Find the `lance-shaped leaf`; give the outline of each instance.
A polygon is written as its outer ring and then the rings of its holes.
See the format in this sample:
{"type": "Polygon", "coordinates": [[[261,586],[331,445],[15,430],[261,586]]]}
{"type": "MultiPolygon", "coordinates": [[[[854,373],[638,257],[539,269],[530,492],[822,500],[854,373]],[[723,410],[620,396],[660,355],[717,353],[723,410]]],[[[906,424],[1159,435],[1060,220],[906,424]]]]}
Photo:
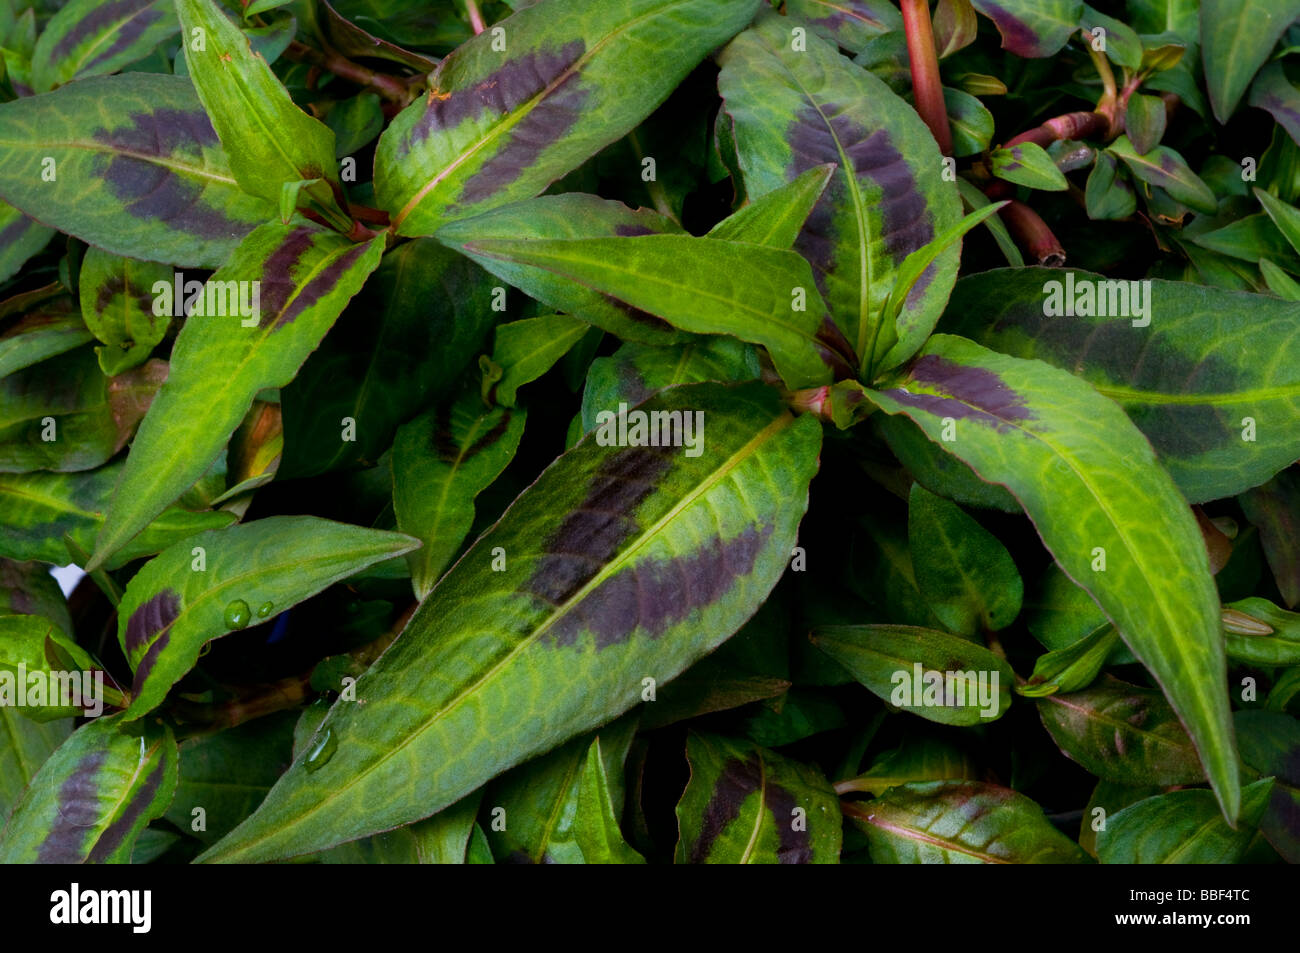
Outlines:
{"type": "Polygon", "coordinates": [[[632,210],[621,203],[579,193],[568,193],[519,203],[440,228],[436,240],[470,257],[485,269],[549,307],[571,315],[625,339],[662,344],[683,340],[686,336],[656,316],[637,309],[623,301],[526,261],[483,255],[472,244],[481,241],[552,240],[610,238],[657,234],[684,234],[674,221],[645,209],[632,210]]]}
{"type": "Polygon", "coordinates": [[[896,5],[886,0],[786,0],[785,12],[807,23],[822,37],[855,54],[859,52],[874,38],[903,28],[902,18],[896,5]]]}
{"type": "Polygon", "coordinates": [[[133,442],[123,475],[88,569],[94,568],[127,542],[207,470],[262,389],[286,386],[378,263],[384,248],[383,236],[355,246],[338,235],[310,226],[269,224],[256,230],[203,288],[203,314],[191,312],[173,347],[170,374],[133,442]]]}
{"type": "Polygon", "coordinates": [[[855,678],[880,698],[901,709],[942,724],[974,725],[1000,718],[1010,704],[1015,675],[1006,662],[981,645],[958,636],[935,630],[903,625],[846,625],[818,627],[811,636],[812,642],[846,668],[855,678]]]}
{"type": "Polygon", "coordinates": [[[1136,178],[1149,185],[1164,189],[1172,199],[1200,212],[1213,214],[1217,207],[1217,200],[1212,190],[1193,172],[1180,154],[1167,146],[1156,146],[1150,152],[1139,155],[1127,136],[1121,136],[1109,146],[1109,151],[1122,160],[1136,178]]]}
{"type": "Polygon", "coordinates": [[[943,327],[1001,352],[1023,358],[1035,358],[1072,372],[1121,405],[1150,441],[1162,463],[1191,503],[1235,495],[1262,483],[1295,460],[1300,439],[1300,366],[1285,357],[1300,345],[1294,305],[1273,298],[1176,281],[1126,282],[1087,273],[1030,268],[990,272],[958,282],[943,327]]]}
{"type": "Polygon", "coordinates": [[[73,0],[54,14],[37,40],[32,56],[32,82],[36,93],[44,92],[73,79],[110,73],[147,56],[179,30],[173,0],[73,0]]]}
{"type": "Polygon", "coordinates": [[[45,722],[36,722],[22,715],[14,708],[0,705],[0,829],[45,761],[72,732],[73,719],[62,719],[45,722]]]}
{"type": "Polygon", "coordinates": [[[0,615],[21,614],[40,616],[54,623],[64,634],[72,635],[73,628],[66,600],[58,583],[50,573],[50,567],[33,561],[22,562],[0,557],[0,615]]]}
{"type": "Polygon", "coordinates": [[[1127,807],[1107,819],[1106,828],[1097,834],[1097,857],[1104,864],[1231,864],[1240,862],[1257,833],[1257,825],[1269,801],[1274,783],[1272,778],[1246,785],[1242,791],[1242,809],[1240,823],[1235,830],[1226,823],[1211,793],[1203,790],[1186,790],[1157,795],[1127,807]]]}
{"type": "Polygon", "coordinates": [[[513,458],[525,429],[526,413],[521,409],[486,406],[474,389],[467,389],[458,397],[400,427],[393,445],[393,507],[399,531],[420,539],[424,546],[407,556],[417,599],[426,597],[459,550],[473,524],[475,513],[474,499],[497,478],[513,458]]]}
{"type": "Polygon", "coordinates": [[[208,641],[264,621],[376,562],[407,552],[417,544],[411,537],[308,517],[276,516],[237,526],[202,533],[166,549],[133,576],[118,607],[118,640],[134,672],[132,700],[125,714],[129,721],[149,712],[160,703],[170,688],[193,667],[208,641]],[[202,566],[196,558],[195,549],[201,550],[202,566]]]}
{"type": "Polygon", "coordinates": [[[588,864],[645,864],[645,859],[627,843],[619,827],[618,810],[611,794],[611,786],[605,768],[599,736],[588,749],[579,786],[578,809],[578,822],[575,826],[577,844],[588,864]]]}
{"type": "Polygon", "coordinates": [[[971,758],[955,746],[935,738],[923,737],[908,741],[899,747],[876,758],[868,770],[855,778],[835,783],[836,793],[842,795],[853,792],[867,793],[878,796],[893,787],[919,781],[964,780],[977,780],[979,770],[971,758]]]}
{"type": "Polygon", "coordinates": [[[832,178],[836,168],[833,162],[807,169],[788,183],[752,200],[712,228],[707,236],[715,239],[753,243],[781,249],[791,248],[832,178]]]}
{"type": "Polygon", "coordinates": [[[45,247],[53,236],[54,230],[38,223],[7,203],[0,202],[0,281],[6,280],[18,272],[26,261],[45,247]]]}
{"type": "Polygon", "coordinates": [[[497,326],[491,363],[501,370],[501,377],[491,386],[491,394],[495,401],[506,407],[514,407],[517,402],[517,392],[520,387],[542,376],[580,340],[590,328],[584,321],[565,315],[546,315],[497,326]]]}
{"type": "Polygon", "coordinates": [[[460,864],[480,862],[493,863],[489,852],[486,861],[471,860],[470,855],[477,816],[481,802],[481,792],[475,792],[435,815],[422,821],[335,847],[314,856],[326,864],[460,864]]]}
{"type": "Polygon", "coordinates": [[[761,371],[756,351],[752,346],[727,337],[696,338],[673,349],[629,342],[621,346],[613,355],[593,361],[588,373],[582,402],[582,427],[584,432],[595,429],[600,411],[617,411],[620,403],[635,406],[663,388],[706,381],[741,381],[758,379],[761,371]]]}
{"type": "Polygon", "coordinates": [[[1200,36],[1206,83],[1215,116],[1220,123],[1227,123],[1254,77],[1288,26],[1300,16],[1300,3],[1295,0],[1200,0],[1200,36]]]}
{"type": "Polygon", "coordinates": [[[816,769],[746,742],[693,733],[688,737],[686,753],[691,772],[690,781],[676,808],[680,831],[676,854],[677,863],[754,864],[778,864],[839,863],[843,826],[835,795],[825,777],[816,769]]]}
{"type": "Polygon", "coordinates": [[[174,280],[172,268],[155,262],[139,261],[114,255],[92,247],[83,258],[78,280],[80,301],[85,324],[106,347],[96,348],[101,368],[106,375],[112,376],[142,363],[166,334],[171,318],[170,312],[156,315],[154,286],[159,281],[170,286],[174,280]]]}
{"type": "Polygon", "coordinates": [[[93,337],[87,328],[72,298],[61,295],[32,303],[30,308],[18,306],[11,314],[0,314],[0,377],[68,351],[90,341],[93,337]]]}
{"type": "Polygon", "coordinates": [[[930,492],[915,483],[909,495],[909,546],[919,588],[931,609],[951,632],[961,635],[974,635],[980,631],[995,632],[1009,625],[1019,614],[1023,592],[1023,583],[1013,560],[1000,541],[954,503],[930,492]]]}
{"type": "Polygon", "coordinates": [[[281,395],[285,436],[284,461],[280,478],[293,478],[358,464],[371,465],[390,447],[397,427],[422,410],[452,393],[462,371],[483,349],[497,315],[492,309],[492,277],[467,259],[427,238],[401,244],[385,255],[378,268],[281,395]],[[350,440],[343,440],[344,417],[355,423],[350,440]]]}
{"type": "Polygon", "coordinates": [[[1030,188],[1051,191],[1065,191],[1069,185],[1061,171],[1042,147],[1032,142],[1025,142],[1018,145],[994,150],[990,155],[990,168],[994,175],[1009,182],[1030,188]]]}
{"type": "Polygon", "coordinates": [[[867,834],[872,861],[879,864],[965,864],[980,863],[1051,864],[1088,862],[1080,847],[1052,826],[1037,803],[1010,789],[978,781],[949,780],[906,783],[869,802],[845,804],[845,814],[867,834]]]}
{"type": "MultiPolygon", "coordinates": [[[[468,238],[462,249],[491,270],[491,260],[538,268],[580,286],[611,297],[685,331],[703,334],[727,334],[764,346],[789,387],[815,386],[852,373],[852,359],[835,332],[806,260],[794,252],[749,244],[683,235],[658,234],[611,238],[546,240],[468,238]]],[[[467,221],[458,234],[467,235],[474,223],[467,221]]]]}
{"type": "Polygon", "coordinates": [[[970,0],[975,9],[993,21],[1002,37],[1002,48],[1017,56],[1029,58],[1039,58],[1052,56],[1060,51],[1079,27],[1085,5],[1079,0],[970,0]]]}
{"type": "Polygon", "coordinates": [[[1088,591],[1116,625],[1127,644],[1153,674],[1190,733],[1226,815],[1235,819],[1239,803],[1239,781],[1229,710],[1218,601],[1202,537],[1190,510],[1142,436],[1117,405],[1071,374],[1038,361],[1002,356],[961,338],[936,334],[898,382],[872,393],[873,400],[888,414],[906,413],[935,442],[967,463],[983,480],[1004,484],[1018,499],[1056,561],[1073,580],[1088,591]]]}
{"type": "MultiPolygon", "coordinates": [[[[812,167],[834,162],[839,167],[793,247],[807,258],[838,325],[864,364],[874,351],[882,312],[904,259],[960,220],[961,202],[954,184],[942,180],[944,165],[936,143],[919,116],[874,75],[843,58],[833,46],[811,35],[805,51],[792,49],[788,19],[769,15],[730,44],[723,54],[719,86],[734,132],[746,187],[751,197],[766,194],[812,167]]],[[[933,328],[954,281],[961,247],[956,243],[938,256],[911,289],[890,356],[913,354],[933,328]]]]}
{"type": "Polygon", "coordinates": [[[1051,694],[1037,700],[1041,721],[1063,752],[1098,778],[1116,783],[1169,785],[1199,783],[1205,777],[1191,740],[1176,714],[1158,692],[1134,686],[1108,676],[1084,691],[1051,694]]]}
{"type": "Polygon", "coordinates": [[[1266,110],[1286,130],[1293,140],[1300,140],[1300,92],[1289,80],[1282,61],[1278,59],[1261,69],[1251,88],[1248,105],[1266,110]]]}
{"type": "Polygon", "coordinates": [[[228,152],[234,176],[244,191],[278,205],[284,183],[312,180],[323,180],[302,190],[330,211],[334,198],[330,186],[338,187],[334,132],[298,107],[260,54],[253,51],[251,41],[230,21],[215,0],[175,0],[184,36],[191,37],[197,29],[204,40],[183,43],[190,76],[217,133],[228,152]]]}
{"type": "Polygon", "coordinates": [[[117,254],[184,265],[214,267],[221,265],[252,227],[273,217],[273,206],[242,192],[232,175],[227,156],[188,79],[158,74],[131,73],[80,81],[51,93],[0,104],[0,196],[38,221],[117,254]]]}
{"type": "MultiPolygon", "coordinates": [[[[579,828],[585,824],[589,830],[581,835],[585,840],[590,832],[590,816],[580,810],[580,800],[591,751],[598,739],[590,734],[569,741],[548,754],[509,772],[488,787],[487,802],[504,810],[505,829],[489,828],[488,836],[498,860],[508,863],[537,864],[576,864],[589,862],[579,841],[579,828]]],[[[621,813],[624,800],[623,779],[624,763],[637,726],[635,712],[600,729],[599,755],[605,780],[606,796],[615,813],[621,813]]]]}
{"type": "Polygon", "coordinates": [[[124,446],[139,423],[167,371],[166,363],[155,361],[112,378],[105,378],[91,349],[82,348],[0,378],[0,472],[14,473],[41,469],[65,472],[88,470],[103,464],[124,446]]]}
{"type": "Polygon", "coordinates": [[[707,422],[706,453],[689,457],[683,447],[636,445],[608,447],[588,438],[557,460],[474,545],[421,604],[401,636],[355,685],[360,704],[338,703],[318,730],[316,740],[280,781],[254,816],[204,857],[209,861],[246,861],[304,853],[418,819],[441,809],[508,768],[610,720],[640,701],[646,676],[663,684],[732,635],[765,599],[786,567],[817,460],[821,430],[811,417],[792,418],[767,386],[701,384],[676,388],[638,407],[647,414],[702,413],[707,422]]]}
{"type": "Polygon", "coordinates": [[[139,832],[166,810],[177,784],[177,747],[169,727],[123,725],[121,715],[94,720],[75,731],[42,766],[0,836],[0,863],[128,863],[139,832]]]}
{"type": "Polygon", "coordinates": [[[1061,649],[1050,651],[1036,661],[1033,672],[1027,684],[1016,688],[1017,693],[1029,697],[1040,697],[1057,693],[1070,693],[1083,690],[1093,683],[1116,648],[1122,647],[1118,631],[1109,623],[1104,623],[1078,641],[1061,649]]]}
{"type": "MultiPolygon", "coordinates": [[[[92,549],[125,462],[119,460],[91,471],[68,474],[40,472],[21,474],[0,474],[0,522],[6,529],[0,537],[0,556],[21,560],[34,560],[61,565],[68,563],[69,551],[63,540],[68,539],[83,553],[92,549]]],[[[172,543],[200,531],[222,527],[234,521],[235,515],[225,512],[194,512],[177,505],[158,515],[142,532],[105,562],[105,569],[113,570],[137,558],[155,554],[172,543]]]]}
{"type": "Polygon", "coordinates": [[[534,195],[642,122],[704,57],[744,27],[758,8],[758,0],[626,0],[612,5],[601,0],[554,0],[546,5],[525,8],[457,48],[431,77],[429,94],[398,115],[381,138],[376,155],[376,195],[400,235],[430,235],[441,223],[534,195]]]}

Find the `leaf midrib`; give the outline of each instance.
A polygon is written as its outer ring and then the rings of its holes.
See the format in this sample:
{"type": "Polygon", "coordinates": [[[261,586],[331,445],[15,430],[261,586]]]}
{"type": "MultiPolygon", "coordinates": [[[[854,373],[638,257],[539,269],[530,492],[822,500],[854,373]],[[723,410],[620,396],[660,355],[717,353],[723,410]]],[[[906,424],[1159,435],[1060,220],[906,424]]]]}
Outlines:
{"type": "Polygon", "coordinates": [[[392,229],[397,232],[401,225],[424,199],[430,193],[455,171],[487,146],[512,129],[535,109],[537,105],[552,94],[561,84],[586,67],[605,45],[644,22],[694,0],[676,0],[618,26],[608,33],[544,88],[509,114],[489,131],[464,150],[415,193],[391,220],[392,229]]]}
{"type": "MultiPolygon", "coordinates": [[[[761,430],[723,464],[709,474],[665,514],[644,531],[564,603],[555,607],[544,621],[499,661],[472,683],[460,691],[450,703],[434,713],[400,742],[364,769],[317,801],[311,809],[299,815],[293,824],[318,813],[422,736],[438,721],[452,712],[508,667],[516,657],[536,643],[572,606],[580,604],[592,591],[621,569],[665,527],[750,457],[774,435],[794,424],[795,420],[788,412],[783,414],[761,430]]],[[[234,854],[246,853],[254,846],[282,833],[287,827],[281,826],[239,846],[234,854]]]]}

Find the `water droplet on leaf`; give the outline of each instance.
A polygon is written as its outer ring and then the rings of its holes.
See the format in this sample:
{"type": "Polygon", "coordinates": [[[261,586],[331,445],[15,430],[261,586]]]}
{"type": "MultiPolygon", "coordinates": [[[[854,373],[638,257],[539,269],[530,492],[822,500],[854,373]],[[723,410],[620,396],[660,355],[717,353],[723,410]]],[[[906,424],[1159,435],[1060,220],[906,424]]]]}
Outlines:
{"type": "Polygon", "coordinates": [[[227,629],[242,629],[248,626],[251,619],[251,611],[249,605],[242,598],[229,602],[224,611],[224,621],[227,629]]]}
{"type": "Polygon", "coordinates": [[[257,612],[259,618],[267,618],[271,613],[273,609],[273,603],[269,601],[260,606],[257,612]]]}
{"type": "Polygon", "coordinates": [[[304,765],[308,772],[313,772],[321,767],[329,761],[337,747],[337,743],[329,729],[325,729],[323,733],[318,736],[308,750],[304,765]]]}

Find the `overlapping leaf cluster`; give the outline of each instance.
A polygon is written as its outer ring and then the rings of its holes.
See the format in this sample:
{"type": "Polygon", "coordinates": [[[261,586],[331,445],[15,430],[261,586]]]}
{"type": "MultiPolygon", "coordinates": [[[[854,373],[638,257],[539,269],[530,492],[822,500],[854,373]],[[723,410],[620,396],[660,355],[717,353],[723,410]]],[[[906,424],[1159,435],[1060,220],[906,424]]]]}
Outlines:
{"type": "Polygon", "coordinates": [[[0,862],[869,863],[1295,862],[1300,856],[1300,360],[1300,88],[1292,82],[1300,3],[1140,0],[1097,8],[1069,0],[727,0],[69,0],[0,0],[0,862]],[[73,670],[102,678],[104,714],[5,689],[73,670]],[[89,573],[67,598],[47,569],[70,563],[89,573]]]}

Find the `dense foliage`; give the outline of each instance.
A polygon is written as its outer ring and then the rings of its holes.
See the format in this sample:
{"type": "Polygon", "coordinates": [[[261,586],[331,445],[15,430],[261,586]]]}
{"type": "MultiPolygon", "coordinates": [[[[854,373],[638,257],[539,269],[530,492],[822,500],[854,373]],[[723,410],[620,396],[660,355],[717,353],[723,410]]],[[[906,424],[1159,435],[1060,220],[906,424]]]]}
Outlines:
{"type": "Polygon", "coordinates": [[[1300,855],[1300,277],[1300,0],[1132,0],[1099,8],[1068,0],[401,0],[0,0],[0,823],[0,862],[567,862],[637,863],[1278,862],[1300,855]],[[72,564],[86,571],[67,598],[50,568],[72,564]]]}

